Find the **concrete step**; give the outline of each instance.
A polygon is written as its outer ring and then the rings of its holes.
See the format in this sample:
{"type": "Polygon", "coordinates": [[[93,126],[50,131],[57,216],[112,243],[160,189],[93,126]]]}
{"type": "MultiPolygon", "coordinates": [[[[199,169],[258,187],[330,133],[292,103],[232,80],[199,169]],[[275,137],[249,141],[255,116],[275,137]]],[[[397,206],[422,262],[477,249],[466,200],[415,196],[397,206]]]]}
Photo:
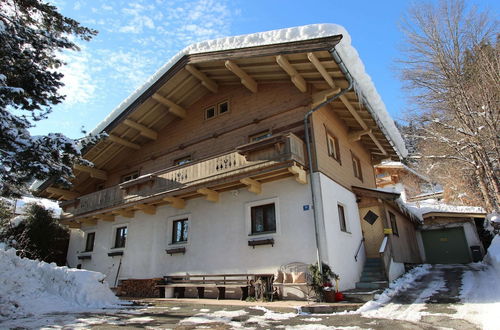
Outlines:
{"type": "Polygon", "coordinates": [[[357,282],[356,284],[356,288],[359,289],[374,289],[387,288],[388,286],[388,282],[386,281],[378,281],[374,282],[357,282]]]}
{"type": "Polygon", "coordinates": [[[383,268],[382,267],[374,266],[366,266],[366,264],[363,268],[363,272],[376,272],[381,273],[383,272],[383,268]]]}
{"type": "Polygon", "coordinates": [[[353,289],[343,292],[343,293],[345,300],[349,301],[354,302],[364,303],[374,299],[374,296],[383,291],[380,289],[353,289]]]}
{"type": "Polygon", "coordinates": [[[323,303],[313,304],[305,306],[300,306],[300,312],[314,314],[329,314],[337,312],[350,311],[354,311],[358,309],[358,308],[362,306],[362,301],[356,301],[351,301],[346,302],[328,303],[323,303]]]}
{"type": "Polygon", "coordinates": [[[375,282],[384,281],[387,279],[381,274],[377,274],[379,275],[362,275],[360,278],[359,282],[375,282]]]}
{"type": "Polygon", "coordinates": [[[382,260],[379,258],[368,258],[367,260],[366,258],[365,264],[378,264],[382,265],[382,260]]]}
{"type": "Polygon", "coordinates": [[[363,270],[361,275],[371,276],[382,275],[385,273],[381,270],[363,270]]]}

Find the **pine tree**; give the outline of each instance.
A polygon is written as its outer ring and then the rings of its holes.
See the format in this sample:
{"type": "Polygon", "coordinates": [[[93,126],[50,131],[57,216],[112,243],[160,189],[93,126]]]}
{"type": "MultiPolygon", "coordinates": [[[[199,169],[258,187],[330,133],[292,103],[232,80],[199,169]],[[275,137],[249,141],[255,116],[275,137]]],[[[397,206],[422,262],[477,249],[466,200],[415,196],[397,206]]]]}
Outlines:
{"type": "Polygon", "coordinates": [[[4,241],[17,250],[20,256],[34,259],[38,259],[47,262],[54,262],[59,265],[65,265],[67,249],[69,241],[69,231],[60,225],[57,219],[53,217],[53,212],[37,204],[26,204],[24,218],[18,225],[5,222],[2,229],[0,227],[0,241],[4,241]]]}
{"type": "Polygon", "coordinates": [[[39,0],[1,0],[0,5],[0,196],[19,196],[33,179],[41,179],[56,178],[64,184],[69,184],[68,178],[72,177],[72,164],[80,159],[81,153],[77,143],[61,134],[53,133],[43,136],[31,136],[29,129],[38,121],[46,118],[53,106],[64,101],[64,95],[59,95],[59,89],[63,84],[60,79],[64,76],[56,70],[65,63],[56,55],[62,51],[79,51],[77,44],[72,41],[72,36],[88,42],[97,32],[82,26],[76,21],[60,14],[54,6],[39,0]]]}

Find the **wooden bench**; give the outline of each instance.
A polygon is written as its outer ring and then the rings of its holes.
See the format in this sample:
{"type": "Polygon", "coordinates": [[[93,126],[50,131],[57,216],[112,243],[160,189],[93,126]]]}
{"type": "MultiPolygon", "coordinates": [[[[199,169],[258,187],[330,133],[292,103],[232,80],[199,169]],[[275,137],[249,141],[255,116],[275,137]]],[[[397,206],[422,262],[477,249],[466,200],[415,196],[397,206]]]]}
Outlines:
{"type": "Polygon", "coordinates": [[[249,296],[251,287],[252,289],[255,283],[260,280],[264,280],[267,285],[271,285],[273,274],[214,274],[210,275],[182,275],[164,276],[164,284],[159,284],[156,286],[163,289],[163,297],[165,297],[165,288],[174,288],[174,297],[179,298],[184,298],[186,288],[197,288],[197,298],[204,298],[205,288],[216,288],[218,291],[218,295],[217,299],[225,299],[226,288],[235,288],[241,290],[241,300],[245,300],[249,296]]]}

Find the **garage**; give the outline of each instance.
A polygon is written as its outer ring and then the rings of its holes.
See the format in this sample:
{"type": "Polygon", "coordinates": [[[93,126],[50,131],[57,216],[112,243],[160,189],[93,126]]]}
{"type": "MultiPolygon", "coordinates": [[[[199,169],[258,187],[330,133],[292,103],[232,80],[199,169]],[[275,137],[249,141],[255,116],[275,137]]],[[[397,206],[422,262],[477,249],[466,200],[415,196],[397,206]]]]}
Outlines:
{"type": "Polygon", "coordinates": [[[455,228],[440,229],[423,231],[421,233],[426,256],[426,262],[432,264],[454,264],[467,263],[471,262],[471,259],[466,238],[463,227],[457,227],[455,228]]]}

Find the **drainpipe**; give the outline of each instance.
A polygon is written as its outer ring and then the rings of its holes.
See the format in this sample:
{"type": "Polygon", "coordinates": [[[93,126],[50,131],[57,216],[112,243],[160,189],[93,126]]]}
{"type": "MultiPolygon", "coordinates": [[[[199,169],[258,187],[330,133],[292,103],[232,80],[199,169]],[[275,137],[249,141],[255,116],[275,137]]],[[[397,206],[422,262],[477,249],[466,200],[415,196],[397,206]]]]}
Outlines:
{"type": "Polygon", "coordinates": [[[353,80],[342,60],[335,49],[332,49],[331,54],[348,81],[349,82],[349,86],[338,93],[332,96],[308,111],[304,117],[305,141],[307,151],[310,180],[310,184],[312,199],[312,206],[315,229],[316,249],[319,272],[322,273],[322,257],[319,238],[320,229],[319,224],[318,213],[316,207],[315,183],[312,178],[313,170],[313,160],[311,150],[312,150],[309,131],[309,117],[323,106],[332,102],[352,89],[353,85],[353,80]]]}

